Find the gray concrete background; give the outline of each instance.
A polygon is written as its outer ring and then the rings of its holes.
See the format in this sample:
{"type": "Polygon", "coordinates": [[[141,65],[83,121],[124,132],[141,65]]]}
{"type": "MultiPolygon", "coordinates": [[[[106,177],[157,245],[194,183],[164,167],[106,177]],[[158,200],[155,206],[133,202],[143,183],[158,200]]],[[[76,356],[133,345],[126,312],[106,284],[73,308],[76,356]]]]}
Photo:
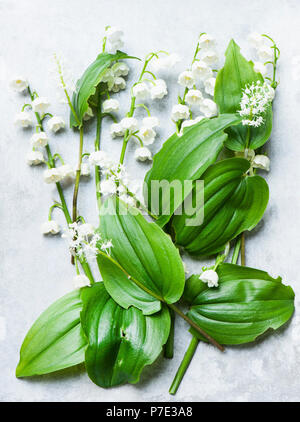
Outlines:
{"type": "MultiPolygon", "coordinates": [[[[208,345],[200,345],[179,391],[175,398],[168,395],[169,386],[190,339],[186,324],[177,321],[175,356],[171,361],[160,359],[152,367],[145,370],[140,383],[107,390],[100,389],[89,380],[83,369],[77,368],[57,374],[31,379],[17,380],[14,376],[20,346],[25,334],[35,319],[48,305],[71,289],[74,270],[70,264],[66,245],[61,238],[42,238],[38,227],[46,218],[51,199],[56,197],[56,193],[42,181],[42,168],[28,168],[24,159],[31,132],[14,129],[13,120],[25,99],[7,89],[7,80],[16,73],[25,74],[40,94],[48,97],[52,104],[51,111],[67,118],[68,111],[57,99],[55,83],[49,71],[52,66],[51,55],[55,52],[61,53],[69,63],[73,74],[76,79],[98,53],[104,26],[110,24],[124,28],[125,51],[141,57],[150,51],[163,49],[180,54],[184,58],[177,69],[165,75],[170,93],[166,100],[152,108],[153,114],[159,116],[163,126],[159,131],[160,136],[153,148],[155,152],[173,130],[169,112],[178,92],[175,75],[190,63],[198,33],[205,30],[218,38],[218,49],[221,54],[232,36],[251,58],[246,38],[250,31],[266,32],[275,38],[282,52],[279,69],[280,85],[276,96],[274,130],[268,150],[271,161],[271,172],[267,177],[270,187],[270,202],[263,220],[256,231],[247,237],[247,264],[283,276],[283,280],[299,293],[299,232],[297,224],[299,213],[299,118],[300,90],[297,64],[300,60],[299,35],[300,3],[296,0],[232,0],[188,1],[170,0],[132,1],[90,0],[83,1],[35,0],[0,0],[1,140],[0,144],[1,170],[1,228],[0,363],[1,384],[0,401],[129,401],[133,400],[152,401],[164,400],[207,401],[294,401],[299,399],[300,387],[299,345],[300,335],[299,319],[295,316],[290,325],[254,345],[230,348],[223,355],[208,345]]],[[[68,162],[75,165],[77,158],[78,135],[68,131],[52,138],[53,149],[61,152],[68,162]]],[[[97,222],[93,181],[81,184],[79,199],[80,212],[92,222],[97,222]]],[[[131,175],[142,177],[149,166],[134,162],[131,150],[126,159],[131,175]]],[[[110,140],[107,130],[104,126],[102,146],[118,157],[121,142],[110,140]]],[[[86,150],[92,150],[94,129],[92,124],[85,140],[86,150]]],[[[199,271],[203,263],[187,259],[190,272],[199,271]]],[[[119,96],[124,113],[128,108],[128,91],[119,96]]],[[[129,82],[133,80],[135,72],[132,62],[129,82]]],[[[72,189],[68,188],[66,193],[69,201],[72,189]]],[[[57,214],[57,219],[63,223],[61,216],[57,214]]]]}

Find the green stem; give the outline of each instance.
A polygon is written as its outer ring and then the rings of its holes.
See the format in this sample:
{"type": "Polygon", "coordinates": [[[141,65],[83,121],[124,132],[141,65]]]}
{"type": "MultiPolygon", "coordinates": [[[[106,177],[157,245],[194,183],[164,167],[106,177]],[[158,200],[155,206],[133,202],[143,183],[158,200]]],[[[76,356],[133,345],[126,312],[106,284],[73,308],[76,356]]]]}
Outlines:
{"type": "Polygon", "coordinates": [[[74,189],[73,198],[73,212],[72,214],[73,222],[75,222],[77,218],[77,204],[79,185],[80,181],[81,169],[82,160],[83,146],[83,126],[81,126],[80,129],[79,153],[78,162],[78,166],[76,172],[76,177],[74,189]]]}
{"type": "MultiPolygon", "coordinates": [[[[101,111],[102,111],[102,107],[100,95],[99,96],[99,102],[97,116],[97,125],[96,134],[95,147],[95,151],[99,151],[100,149],[100,139],[101,133],[102,119],[103,117],[101,111]]],[[[101,170],[99,166],[95,166],[95,175],[96,193],[96,197],[98,209],[100,213],[101,203],[100,181],[101,179],[101,170]]]]}
{"type": "Polygon", "coordinates": [[[98,254],[103,256],[110,261],[120,269],[127,277],[127,278],[133,282],[144,291],[156,299],[164,303],[182,318],[193,328],[201,335],[206,338],[208,342],[212,344],[220,350],[224,352],[224,348],[202,329],[193,321],[179,309],[176,305],[167,303],[166,302],[163,297],[155,293],[144,285],[144,284],[133,277],[114,259],[109,255],[108,255],[99,249],[97,249],[98,254]]]}
{"type": "MultiPolygon", "coordinates": [[[[128,129],[125,133],[123,141],[123,143],[120,158],[119,163],[122,164],[124,163],[125,154],[128,142],[130,138],[129,137],[129,132],[128,129]]],[[[127,115],[128,117],[132,117],[134,113],[135,107],[135,97],[132,97],[131,100],[131,104],[129,113],[127,115]]]]}
{"type": "Polygon", "coordinates": [[[236,264],[237,263],[240,251],[241,243],[241,237],[239,236],[236,241],[233,253],[231,262],[232,264],[236,264]]]}
{"type": "Polygon", "coordinates": [[[63,208],[61,204],[57,203],[53,204],[49,209],[48,218],[49,222],[52,218],[52,213],[54,208],[58,208],[62,210],[63,210],[63,208]]]}
{"type": "MultiPolygon", "coordinates": [[[[129,131],[127,130],[124,135],[122,148],[119,163],[123,165],[124,161],[127,145],[130,138],[129,135],[129,131]]],[[[140,74],[139,78],[137,82],[138,83],[141,81],[146,70],[148,64],[155,55],[155,54],[151,53],[145,60],[144,65],[140,74]]],[[[135,105],[136,99],[133,95],[131,98],[131,103],[129,112],[127,113],[127,117],[132,117],[134,113],[136,107],[135,105]]]]}
{"type": "Polygon", "coordinates": [[[57,64],[59,76],[62,86],[64,92],[67,99],[68,104],[75,119],[79,127],[81,124],[81,123],[74,108],[68,92],[67,87],[65,83],[62,71],[62,68],[59,60],[55,53],[54,58],[57,64]]]}
{"type": "Polygon", "coordinates": [[[221,345],[216,341],[208,334],[203,330],[195,323],[185,314],[178,308],[173,304],[167,304],[169,308],[170,308],[174,311],[189,324],[193,328],[200,334],[206,338],[209,342],[221,351],[223,352],[225,350],[223,346],[221,345]]]}
{"type": "Polygon", "coordinates": [[[244,231],[241,235],[241,265],[244,266],[246,265],[245,250],[245,233],[244,231]]]}
{"type": "MultiPolygon", "coordinates": [[[[60,201],[65,218],[68,225],[72,223],[72,219],[68,209],[61,184],[58,181],[56,184],[57,189],[60,199],[60,201]]],[[[85,259],[80,259],[81,265],[85,273],[91,282],[91,284],[95,282],[88,263],[83,260],[85,259]]],[[[53,158],[49,144],[48,143],[45,147],[48,159],[48,162],[51,168],[55,168],[55,162],[53,158]]],[[[44,131],[43,125],[39,113],[35,113],[36,118],[41,131],[44,131]]],[[[28,92],[32,101],[35,99],[34,94],[28,85],[28,92]]]]}
{"type": "Polygon", "coordinates": [[[198,345],[199,341],[194,335],[191,340],[190,344],[185,354],[176,374],[174,378],[170,388],[169,391],[170,394],[175,395],[185,374],[185,373],[188,368],[196,350],[198,345]]]}
{"type": "Polygon", "coordinates": [[[170,311],[171,323],[169,336],[167,341],[164,347],[164,357],[170,359],[174,358],[173,357],[174,349],[174,340],[175,320],[175,315],[173,311],[171,309],[170,311]]]}

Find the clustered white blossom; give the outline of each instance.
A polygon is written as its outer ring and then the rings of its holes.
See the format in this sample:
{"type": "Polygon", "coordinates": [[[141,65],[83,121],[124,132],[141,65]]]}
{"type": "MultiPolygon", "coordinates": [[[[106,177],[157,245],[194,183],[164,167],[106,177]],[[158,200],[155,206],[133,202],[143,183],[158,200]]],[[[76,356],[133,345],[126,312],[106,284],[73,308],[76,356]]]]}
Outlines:
{"type": "Polygon", "coordinates": [[[113,123],[110,128],[110,133],[113,138],[119,137],[123,137],[128,130],[128,136],[137,135],[142,142],[142,146],[136,150],[135,155],[135,159],[142,161],[148,160],[152,160],[152,155],[151,151],[146,146],[153,144],[155,140],[157,134],[155,128],[159,126],[159,121],[157,117],[153,116],[149,116],[144,118],[140,124],[136,118],[132,117],[126,117],[122,119],[119,123],[113,123]]]}
{"type": "Polygon", "coordinates": [[[101,235],[97,232],[91,224],[87,223],[81,223],[75,222],[68,225],[70,226],[65,230],[62,236],[68,243],[69,248],[72,255],[81,259],[91,260],[95,259],[98,253],[98,249],[102,250],[109,254],[110,250],[113,246],[111,240],[102,239],[101,235]]]}
{"type": "Polygon", "coordinates": [[[181,122],[181,130],[180,135],[185,127],[195,124],[199,120],[191,118],[193,108],[201,112],[204,115],[198,117],[212,117],[218,114],[217,104],[211,99],[204,96],[205,95],[214,97],[215,79],[212,68],[218,61],[218,56],[215,50],[215,40],[210,34],[201,34],[198,40],[198,49],[196,55],[190,68],[179,74],[178,81],[179,85],[185,88],[185,94],[181,103],[174,105],[172,109],[172,120],[175,122],[181,122]],[[185,123],[186,120],[190,123],[185,123]]]}
{"type": "MultiPolygon", "coordinates": [[[[129,72],[129,68],[127,64],[123,62],[117,62],[111,67],[106,70],[101,77],[100,82],[106,83],[109,91],[116,93],[126,88],[126,82],[124,78],[129,72]]],[[[107,100],[105,107],[108,109],[104,112],[111,112],[107,110],[111,108],[111,111],[117,111],[119,107],[117,100],[107,100]]]]}
{"type": "Polygon", "coordinates": [[[246,86],[242,91],[242,98],[240,104],[240,108],[239,113],[243,118],[242,122],[244,126],[245,125],[256,127],[260,126],[264,121],[264,115],[268,106],[274,99],[275,91],[271,86],[266,83],[262,83],[259,81],[256,82],[246,86]]]}

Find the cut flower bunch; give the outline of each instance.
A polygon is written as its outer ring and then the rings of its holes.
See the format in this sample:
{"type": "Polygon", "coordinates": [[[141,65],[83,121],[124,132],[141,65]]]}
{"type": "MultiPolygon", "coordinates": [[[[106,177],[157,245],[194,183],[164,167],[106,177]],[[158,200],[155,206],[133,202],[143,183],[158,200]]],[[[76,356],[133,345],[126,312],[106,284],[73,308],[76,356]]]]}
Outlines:
{"type": "Polygon", "coordinates": [[[27,79],[19,77],[10,82],[15,91],[28,94],[28,99],[14,121],[22,128],[34,127],[26,160],[30,166],[44,166],[44,183],[55,185],[58,197],[49,208],[48,219],[40,228],[44,235],[56,235],[61,232],[68,246],[75,272],[73,289],[46,309],[29,330],[22,344],[16,375],[22,377],[46,374],[84,363],[88,375],[93,382],[103,388],[138,382],[144,367],[153,363],[163,351],[164,358],[173,358],[173,343],[178,340],[181,333],[175,331],[175,318],[183,318],[191,334],[191,342],[170,387],[170,393],[175,394],[200,341],[210,343],[222,352],[228,346],[252,342],[267,330],[279,328],[291,318],[294,310],[294,294],[292,288],[261,270],[245,266],[245,232],[253,229],[263,217],[269,198],[269,186],[257,170],[269,171],[270,161],[263,149],[271,135],[273,115],[272,107],[278,83],[276,77],[280,49],[268,35],[251,34],[250,40],[260,61],[247,61],[234,40],[230,41],[225,54],[225,64],[220,68],[215,38],[205,32],[199,35],[190,65],[178,75],[179,90],[178,101],[169,112],[176,130],[153,157],[150,146],[155,142],[160,124],[159,117],[151,114],[151,102],[162,101],[170,89],[160,74],[180,65],[179,55],[161,50],[147,54],[143,60],[123,52],[123,33],[119,28],[107,26],[102,42],[102,51],[74,85],[61,58],[54,56],[58,83],[70,113],[69,127],[78,135],[78,163],[75,169],[58,153],[52,152],[51,137],[68,126],[62,117],[51,114],[49,100],[32,89],[27,79]],[[94,169],[95,193],[99,218],[98,228],[90,224],[80,212],[81,180],[89,177],[94,169]],[[104,119],[110,120],[109,135],[122,143],[120,158],[116,162],[101,146],[102,124],[104,119]],[[130,65],[139,67],[139,75],[128,91],[128,113],[119,119],[118,92],[126,89],[130,65]],[[135,143],[134,158],[151,166],[143,181],[131,180],[128,143],[135,143]],[[186,279],[182,251],[199,259],[199,272],[186,279]],[[85,142],[85,129],[90,119],[95,119],[95,139],[93,147],[85,142]],[[65,199],[65,180],[74,185],[71,207],[65,199]],[[172,188],[167,193],[162,188],[166,183],[173,188],[175,183],[189,187],[179,194],[172,188]],[[54,210],[63,212],[65,220],[64,230],[53,218],[54,210]],[[201,267],[202,257],[213,257],[214,263],[209,267],[201,267]],[[197,201],[197,181],[203,181],[202,201],[197,201]],[[93,260],[97,265],[100,273],[95,276],[91,268],[93,260]],[[220,159],[221,151],[226,151],[228,158],[220,159]],[[203,216],[201,222],[191,225],[199,216],[203,216]],[[152,188],[156,184],[160,185],[158,191],[152,188]],[[141,120],[139,110],[145,114],[141,120]],[[196,204],[192,209],[186,204],[196,204]]]}

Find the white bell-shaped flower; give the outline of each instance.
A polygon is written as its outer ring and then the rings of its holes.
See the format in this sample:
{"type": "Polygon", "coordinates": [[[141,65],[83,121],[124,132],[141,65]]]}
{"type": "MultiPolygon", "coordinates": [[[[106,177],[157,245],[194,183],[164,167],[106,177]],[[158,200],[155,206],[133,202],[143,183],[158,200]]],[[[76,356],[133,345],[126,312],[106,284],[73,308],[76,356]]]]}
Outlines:
{"type": "Polygon", "coordinates": [[[10,87],[15,90],[15,91],[20,93],[24,91],[28,88],[28,83],[26,79],[26,78],[19,76],[10,81],[10,87]]]}
{"type": "Polygon", "coordinates": [[[203,99],[203,96],[201,91],[196,89],[190,89],[187,93],[185,98],[185,102],[189,105],[191,106],[200,105],[203,99]]]}
{"type": "Polygon", "coordinates": [[[107,195],[112,195],[116,193],[117,192],[117,188],[115,183],[114,180],[110,179],[105,180],[101,181],[100,186],[100,191],[104,196],[107,195]]]}
{"type": "Polygon", "coordinates": [[[253,160],[252,163],[253,167],[267,171],[271,170],[270,169],[270,160],[267,156],[263,155],[256,155],[253,160]]]}
{"type": "Polygon", "coordinates": [[[48,234],[55,235],[59,233],[60,232],[60,228],[59,224],[55,221],[54,220],[50,220],[42,224],[41,229],[42,234],[46,235],[48,234]]]}
{"type": "Polygon", "coordinates": [[[120,122],[120,123],[124,130],[128,130],[132,132],[134,132],[138,130],[138,122],[136,118],[132,117],[124,117],[120,122]]]}
{"type": "Polygon", "coordinates": [[[94,115],[93,111],[91,107],[88,107],[87,111],[85,112],[83,116],[83,120],[86,121],[90,120],[94,115]]]}
{"type": "Polygon", "coordinates": [[[207,50],[206,52],[205,50],[201,56],[201,61],[202,61],[211,66],[212,65],[216,64],[219,60],[219,58],[217,54],[214,50],[207,50]]]}
{"type": "Polygon", "coordinates": [[[87,177],[90,176],[91,171],[89,163],[86,162],[81,164],[81,176],[87,177]]]}
{"type": "Polygon", "coordinates": [[[148,85],[144,82],[142,82],[135,85],[134,86],[132,90],[133,96],[136,97],[137,100],[145,100],[149,97],[150,91],[148,85]]]}
{"type": "Polygon", "coordinates": [[[31,151],[26,154],[26,158],[27,164],[31,166],[36,165],[38,165],[44,162],[45,160],[43,155],[41,151],[31,151]]]}
{"type": "Polygon", "coordinates": [[[161,99],[168,94],[167,86],[165,81],[162,79],[156,79],[154,82],[154,84],[151,84],[150,95],[151,93],[151,99],[161,99]]]}
{"type": "Polygon", "coordinates": [[[89,163],[92,165],[96,165],[101,167],[105,169],[108,169],[112,164],[112,162],[108,155],[105,151],[94,151],[96,152],[92,152],[89,157],[89,163]]]}
{"type": "Polygon", "coordinates": [[[198,80],[203,81],[213,76],[213,73],[211,69],[208,65],[208,64],[203,61],[195,61],[192,65],[192,73],[195,80],[198,80]]]}
{"type": "Polygon", "coordinates": [[[122,137],[124,135],[125,131],[123,127],[120,123],[113,123],[110,127],[110,133],[113,138],[118,137],[122,137]]]}
{"type": "Polygon", "coordinates": [[[209,95],[212,96],[214,96],[214,92],[215,88],[216,78],[212,77],[213,78],[209,78],[204,81],[205,92],[209,95]]]}
{"type": "Polygon", "coordinates": [[[62,117],[58,116],[52,116],[54,117],[50,118],[47,124],[48,129],[51,131],[55,133],[59,131],[60,129],[64,129],[65,127],[65,123],[62,117]]]}
{"type": "Polygon", "coordinates": [[[154,141],[156,136],[156,133],[154,129],[150,127],[144,126],[142,126],[139,131],[139,134],[142,140],[144,145],[148,145],[153,144],[154,141]]]}
{"type": "Polygon", "coordinates": [[[140,147],[135,150],[135,152],[134,156],[136,160],[141,161],[152,160],[152,155],[150,150],[146,147],[140,147]]]}
{"type": "Polygon", "coordinates": [[[264,37],[260,34],[256,32],[252,32],[248,37],[248,40],[251,45],[255,48],[259,48],[266,45],[266,38],[264,37]]]}
{"type": "Polygon", "coordinates": [[[190,111],[188,107],[185,105],[181,104],[177,104],[173,106],[171,117],[172,115],[172,120],[176,122],[176,121],[184,119],[188,119],[190,115],[190,111]]]}
{"type": "Polygon", "coordinates": [[[32,103],[32,107],[33,111],[42,115],[46,112],[50,105],[50,103],[47,98],[43,97],[38,97],[34,99],[32,103]]]}
{"type": "Polygon", "coordinates": [[[58,168],[58,169],[62,177],[62,179],[69,178],[74,178],[76,173],[74,169],[69,164],[65,164],[59,167],[58,168]]]}
{"type": "Polygon", "coordinates": [[[32,126],[33,125],[33,121],[32,116],[29,112],[23,111],[16,115],[14,123],[18,126],[23,128],[27,128],[32,126]]]}
{"type": "Polygon", "coordinates": [[[218,283],[219,279],[217,272],[211,269],[205,271],[200,275],[199,279],[208,285],[208,287],[218,287],[218,283]]]}
{"type": "Polygon", "coordinates": [[[181,73],[180,74],[178,78],[178,83],[182,86],[187,88],[191,88],[194,86],[195,82],[194,77],[192,72],[187,70],[181,73]]]}
{"type": "Polygon", "coordinates": [[[59,169],[55,168],[49,168],[51,169],[46,169],[43,174],[44,179],[45,183],[49,184],[52,183],[56,183],[62,180],[63,177],[59,169]]]}
{"type": "Polygon", "coordinates": [[[33,148],[41,147],[45,147],[48,143],[49,139],[46,134],[46,133],[41,131],[41,132],[36,133],[31,137],[30,141],[33,148]]]}
{"type": "Polygon", "coordinates": [[[208,99],[204,99],[201,104],[200,106],[200,110],[205,116],[205,117],[209,118],[217,115],[218,111],[217,104],[212,100],[208,99]]]}
{"type": "Polygon", "coordinates": [[[104,101],[102,105],[102,111],[105,113],[117,112],[119,109],[119,101],[115,99],[108,99],[104,101]]]}
{"type": "Polygon", "coordinates": [[[114,64],[111,69],[115,77],[116,76],[127,76],[129,72],[129,68],[128,65],[124,62],[118,62],[114,64]]]}
{"type": "Polygon", "coordinates": [[[205,33],[206,34],[201,34],[198,41],[199,43],[199,47],[202,49],[210,49],[215,47],[216,41],[214,37],[209,34],[205,33]]]}
{"type": "Polygon", "coordinates": [[[154,129],[152,128],[158,127],[160,123],[158,118],[153,116],[148,116],[144,118],[142,122],[143,126],[148,127],[154,129]]]}
{"type": "Polygon", "coordinates": [[[126,81],[121,77],[117,77],[114,79],[114,83],[111,89],[111,91],[115,92],[116,93],[126,88],[126,81]]]}
{"type": "Polygon", "coordinates": [[[267,46],[261,46],[258,50],[258,54],[260,61],[264,63],[268,61],[273,61],[274,59],[274,49],[266,45],[267,46]]]}

